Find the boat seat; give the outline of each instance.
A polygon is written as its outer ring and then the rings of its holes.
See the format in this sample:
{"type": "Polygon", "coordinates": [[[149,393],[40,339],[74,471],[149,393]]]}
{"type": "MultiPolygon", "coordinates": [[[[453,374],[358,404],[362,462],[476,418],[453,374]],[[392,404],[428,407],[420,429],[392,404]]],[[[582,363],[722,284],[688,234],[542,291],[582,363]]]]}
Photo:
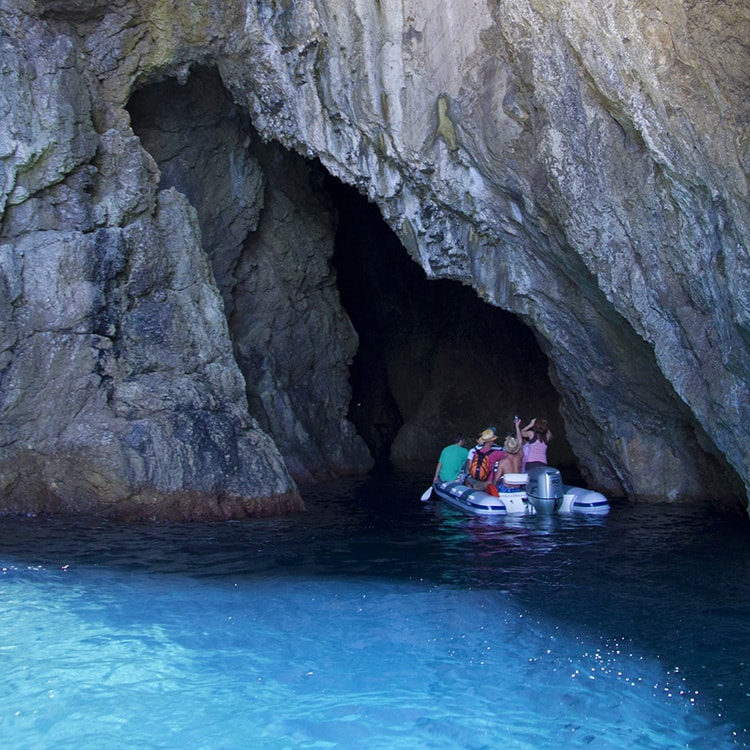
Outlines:
{"type": "Polygon", "coordinates": [[[511,485],[525,485],[528,480],[528,473],[507,473],[502,476],[504,483],[511,485]]]}

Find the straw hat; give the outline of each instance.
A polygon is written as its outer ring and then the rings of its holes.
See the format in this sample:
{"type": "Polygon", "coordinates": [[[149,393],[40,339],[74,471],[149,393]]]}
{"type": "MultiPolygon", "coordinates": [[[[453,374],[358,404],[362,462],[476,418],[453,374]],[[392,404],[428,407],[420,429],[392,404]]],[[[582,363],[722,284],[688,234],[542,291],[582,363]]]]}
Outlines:
{"type": "Polygon", "coordinates": [[[518,440],[512,436],[507,436],[504,442],[504,448],[505,452],[511,454],[515,454],[519,451],[520,447],[518,440]]]}
{"type": "Polygon", "coordinates": [[[489,428],[485,429],[477,439],[477,442],[482,444],[495,441],[498,438],[493,429],[489,428]]]}

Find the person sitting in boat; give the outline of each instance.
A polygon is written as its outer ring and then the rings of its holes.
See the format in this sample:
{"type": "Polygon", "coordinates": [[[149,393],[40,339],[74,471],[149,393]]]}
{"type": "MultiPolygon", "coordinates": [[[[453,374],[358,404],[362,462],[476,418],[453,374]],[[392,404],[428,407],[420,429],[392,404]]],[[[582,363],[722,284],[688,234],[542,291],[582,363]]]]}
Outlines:
{"type": "Polygon", "coordinates": [[[531,469],[547,465],[547,450],[548,444],[552,437],[552,434],[549,429],[547,420],[543,418],[533,418],[526,427],[521,429],[521,435],[528,441],[525,453],[525,463],[523,467],[523,471],[527,471],[531,469]]]}
{"type": "Polygon", "coordinates": [[[505,475],[518,474],[522,472],[522,438],[520,428],[520,420],[516,417],[515,422],[516,436],[509,435],[505,439],[503,447],[505,455],[499,462],[495,473],[498,492],[518,492],[522,485],[514,484],[505,480],[505,475]]]}
{"type": "Polygon", "coordinates": [[[453,443],[445,447],[441,452],[435,471],[433,482],[435,484],[439,481],[447,482],[454,481],[458,478],[462,471],[469,452],[465,445],[466,440],[463,434],[457,433],[454,437],[453,443]]]}
{"type": "Polygon", "coordinates": [[[497,437],[494,427],[490,427],[484,430],[477,439],[477,445],[470,450],[466,462],[466,473],[465,484],[478,490],[486,490],[489,485],[494,483],[496,466],[505,454],[501,447],[495,444],[497,437]]]}

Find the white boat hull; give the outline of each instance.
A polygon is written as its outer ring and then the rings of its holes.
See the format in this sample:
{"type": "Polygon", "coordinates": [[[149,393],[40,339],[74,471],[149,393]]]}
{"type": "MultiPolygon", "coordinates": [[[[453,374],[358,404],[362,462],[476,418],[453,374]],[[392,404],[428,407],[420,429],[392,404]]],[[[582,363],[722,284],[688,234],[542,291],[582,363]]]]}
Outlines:
{"type": "Polygon", "coordinates": [[[485,516],[504,516],[508,514],[533,513],[533,509],[526,500],[526,493],[522,490],[512,493],[503,493],[498,497],[482,491],[471,488],[458,481],[452,482],[439,482],[434,485],[433,490],[443,501],[470,514],[485,516]]]}
{"type": "MultiPolygon", "coordinates": [[[[467,513],[480,516],[501,516],[523,514],[549,513],[566,514],[576,513],[602,515],[608,514],[610,508],[607,498],[600,493],[583,488],[559,485],[560,489],[553,497],[542,499],[527,495],[525,484],[514,492],[502,492],[497,496],[466,486],[461,481],[445,482],[438,481],[433,487],[433,492],[446,503],[467,513]]],[[[559,474],[556,469],[544,471],[555,479],[559,474]]],[[[527,480],[527,475],[513,475],[514,480],[527,480]]]]}
{"type": "Polygon", "coordinates": [[[604,515],[609,513],[610,507],[607,498],[600,493],[583,488],[564,486],[564,493],[560,507],[556,512],[561,513],[579,512],[591,514],[604,515]]]}

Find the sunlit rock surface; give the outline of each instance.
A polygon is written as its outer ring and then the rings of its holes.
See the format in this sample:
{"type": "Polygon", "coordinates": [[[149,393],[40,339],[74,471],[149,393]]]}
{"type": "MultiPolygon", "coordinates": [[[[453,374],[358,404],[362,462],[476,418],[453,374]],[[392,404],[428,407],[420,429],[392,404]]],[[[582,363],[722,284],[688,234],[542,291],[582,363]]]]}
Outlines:
{"type": "MultiPolygon", "coordinates": [[[[367,470],[372,460],[347,417],[350,393],[346,376],[358,339],[337,298],[335,270],[330,267],[336,221],[321,188],[321,169],[358,189],[371,200],[428,277],[458,280],[529,326],[547,359],[568,441],[588,482],[606,493],[644,499],[710,498],[738,503],[750,476],[748,375],[750,366],[747,158],[749,9],[746,2],[447,2],[438,13],[430,2],[100,2],[8,0],[0,9],[0,506],[12,510],[97,510],[125,516],[203,517],[289,510],[301,506],[294,481],[367,470]]],[[[433,460],[441,439],[432,408],[411,403],[392,457],[433,460]]],[[[437,357],[413,394],[397,395],[404,403],[445,393],[437,357]]],[[[408,382],[409,356],[391,383],[408,382]]]]}

